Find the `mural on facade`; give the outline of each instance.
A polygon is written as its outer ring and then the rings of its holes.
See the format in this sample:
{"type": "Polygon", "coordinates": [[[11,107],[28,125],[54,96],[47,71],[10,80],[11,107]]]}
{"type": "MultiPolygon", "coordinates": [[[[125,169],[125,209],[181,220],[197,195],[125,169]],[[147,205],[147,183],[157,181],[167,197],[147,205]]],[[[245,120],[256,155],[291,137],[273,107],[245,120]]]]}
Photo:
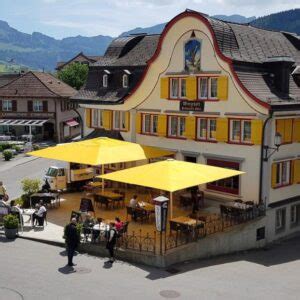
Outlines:
{"type": "Polygon", "coordinates": [[[201,42],[197,40],[193,39],[191,40],[189,40],[185,45],[185,70],[191,72],[200,71],[201,59],[201,42]]]}

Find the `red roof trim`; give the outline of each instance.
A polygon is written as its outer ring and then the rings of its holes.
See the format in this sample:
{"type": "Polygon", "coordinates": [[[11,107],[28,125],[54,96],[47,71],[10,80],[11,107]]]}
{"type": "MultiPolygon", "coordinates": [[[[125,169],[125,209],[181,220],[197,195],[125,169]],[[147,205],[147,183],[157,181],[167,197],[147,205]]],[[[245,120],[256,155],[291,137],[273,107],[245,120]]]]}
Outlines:
{"type": "Polygon", "coordinates": [[[168,32],[173,25],[180,20],[186,17],[193,17],[203,22],[208,28],[213,38],[213,43],[216,50],[218,56],[223,60],[229,64],[232,73],[235,79],[243,91],[251,98],[260,105],[268,109],[272,108],[269,104],[259,99],[252,94],[243,84],[238,77],[233,67],[233,63],[231,59],[227,57],[221,52],[217,42],[215,34],[211,25],[207,19],[199,13],[195,12],[190,12],[186,11],[174,17],[170,22],[168,22],[163,31],[160,37],[158,45],[156,50],[154,54],[151,59],[147,62],[147,66],[145,69],[141,78],[129,95],[124,98],[125,102],[140,86],[144,80],[151,65],[156,59],[160,53],[162,44],[165,37],[168,32]]]}

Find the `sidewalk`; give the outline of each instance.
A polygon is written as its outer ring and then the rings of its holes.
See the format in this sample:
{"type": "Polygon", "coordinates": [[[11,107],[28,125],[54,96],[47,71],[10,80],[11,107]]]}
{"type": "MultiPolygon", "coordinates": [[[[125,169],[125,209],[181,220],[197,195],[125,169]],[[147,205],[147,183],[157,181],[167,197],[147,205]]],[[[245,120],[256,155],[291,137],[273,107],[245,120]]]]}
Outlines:
{"type": "Polygon", "coordinates": [[[25,154],[19,154],[18,156],[9,161],[5,161],[0,159],[0,172],[3,172],[10,169],[20,165],[22,165],[35,160],[39,159],[38,157],[28,156],[25,154]]]}

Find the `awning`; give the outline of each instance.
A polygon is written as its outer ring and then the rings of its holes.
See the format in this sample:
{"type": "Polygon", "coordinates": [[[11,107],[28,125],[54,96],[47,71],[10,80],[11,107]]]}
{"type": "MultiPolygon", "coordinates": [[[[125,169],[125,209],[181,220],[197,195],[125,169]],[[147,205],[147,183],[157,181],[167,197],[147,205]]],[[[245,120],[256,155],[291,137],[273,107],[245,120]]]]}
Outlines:
{"type": "Polygon", "coordinates": [[[44,120],[30,119],[0,119],[0,125],[20,126],[42,126],[49,120],[44,120]]]}
{"type": "Polygon", "coordinates": [[[64,123],[70,127],[73,127],[79,125],[79,124],[76,120],[72,119],[69,120],[65,122],[64,123]]]}
{"type": "Polygon", "coordinates": [[[175,153],[173,152],[153,147],[141,145],[134,143],[103,137],[93,139],[65,144],[58,145],[53,147],[49,147],[45,149],[34,151],[26,154],[34,156],[70,162],[93,165],[100,165],[125,162],[135,161],[172,155],[175,153]]]}
{"type": "Polygon", "coordinates": [[[172,192],[186,188],[203,184],[238,175],[243,174],[244,172],[223,168],[200,164],[174,160],[175,159],[167,159],[167,160],[127,169],[99,176],[98,177],[108,180],[154,188],[157,189],[172,192]]]}

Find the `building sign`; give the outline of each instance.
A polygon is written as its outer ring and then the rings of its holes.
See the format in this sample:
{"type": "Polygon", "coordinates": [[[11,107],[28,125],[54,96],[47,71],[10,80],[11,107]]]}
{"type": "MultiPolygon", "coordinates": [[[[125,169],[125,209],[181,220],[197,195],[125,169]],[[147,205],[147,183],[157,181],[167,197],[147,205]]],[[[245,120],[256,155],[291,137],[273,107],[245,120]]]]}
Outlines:
{"type": "Polygon", "coordinates": [[[194,111],[203,112],[204,110],[204,101],[180,101],[180,111],[194,111]]]}
{"type": "Polygon", "coordinates": [[[168,207],[168,203],[169,199],[163,196],[160,196],[154,199],[155,203],[155,211],[156,227],[157,231],[161,232],[166,231],[167,223],[168,207]]]}
{"type": "Polygon", "coordinates": [[[55,117],[55,113],[43,112],[0,112],[0,117],[11,118],[30,118],[34,119],[36,118],[40,119],[47,118],[53,118],[55,117]]]}

